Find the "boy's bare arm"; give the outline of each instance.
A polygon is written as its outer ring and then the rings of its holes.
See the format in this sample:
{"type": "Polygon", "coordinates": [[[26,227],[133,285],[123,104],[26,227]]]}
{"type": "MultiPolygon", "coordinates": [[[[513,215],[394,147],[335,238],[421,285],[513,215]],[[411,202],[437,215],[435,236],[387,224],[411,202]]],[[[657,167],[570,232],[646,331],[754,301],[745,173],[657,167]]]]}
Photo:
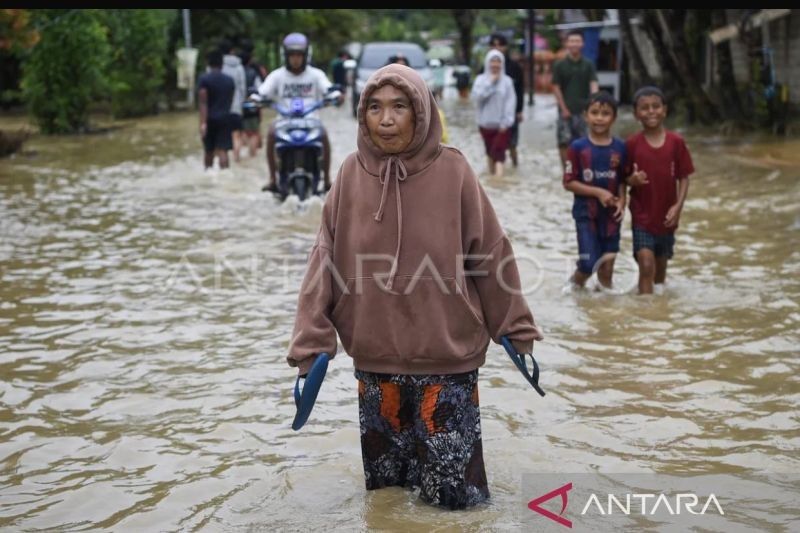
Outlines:
{"type": "Polygon", "coordinates": [[[633,169],[633,173],[625,178],[625,182],[630,186],[635,187],[648,184],[649,183],[646,172],[639,170],[638,165],[634,162],[633,169]]]}
{"type": "Polygon", "coordinates": [[[678,180],[678,197],[676,203],[669,209],[665,218],[665,227],[673,227],[678,224],[684,203],[688,194],[689,182],[688,176],[678,180]]]}
{"type": "Polygon", "coordinates": [[[688,194],[689,183],[689,179],[690,178],[686,177],[678,180],[678,197],[677,202],[682,208],[685,202],[686,198],[688,194]]]}
{"type": "Polygon", "coordinates": [[[617,201],[617,198],[607,190],[602,188],[590,185],[574,180],[567,182],[564,186],[565,189],[578,195],[598,198],[597,199],[605,206],[610,206],[613,202],[617,201]]]}
{"type": "Polygon", "coordinates": [[[568,118],[571,114],[565,103],[562,92],[558,84],[552,84],[553,93],[556,98],[558,107],[561,111],[561,116],[564,118],[568,118]]]}
{"type": "Polygon", "coordinates": [[[198,100],[199,104],[200,124],[200,131],[201,137],[205,137],[207,129],[207,124],[208,104],[207,106],[208,94],[207,89],[201,88],[199,91],[198,100]]]}
{"type": "Polygon", "coordinates": [[[627,189],[626,184],[622,183],[619,189],[619,194],[618,198],[615,203],[615,210],[614,217],[617,222],[621,222],[623,219],[626,206],[627,196],[627,189]]]}

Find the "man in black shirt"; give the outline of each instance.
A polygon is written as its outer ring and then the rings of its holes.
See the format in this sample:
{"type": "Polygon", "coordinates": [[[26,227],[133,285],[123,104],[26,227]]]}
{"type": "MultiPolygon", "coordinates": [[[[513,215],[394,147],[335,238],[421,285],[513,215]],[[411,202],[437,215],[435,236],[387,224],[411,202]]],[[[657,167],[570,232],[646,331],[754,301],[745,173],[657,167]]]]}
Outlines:
{"type": "Polygon", "coordinates": [[[222,72],[223,57],[221,52],[214,50],[207,55],[207,60],[210,71],[201,76],[198,82],[198,97],[200,117],[200,133],[204,147],[204,161],[206,170],[213,166],[214,156],[218,156],[220,168],[228,168],[229,164],[227,151],[233,149],[232,138],[233,125],[230,116],[230,111],[235,88],[234,80],[222,72]]]}

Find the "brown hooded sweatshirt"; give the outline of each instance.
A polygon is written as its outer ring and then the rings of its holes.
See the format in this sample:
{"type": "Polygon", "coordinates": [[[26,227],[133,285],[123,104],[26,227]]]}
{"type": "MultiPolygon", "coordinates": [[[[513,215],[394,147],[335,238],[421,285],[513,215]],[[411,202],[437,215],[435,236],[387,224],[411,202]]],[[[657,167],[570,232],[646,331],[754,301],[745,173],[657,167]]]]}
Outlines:
{"type": "Polygon", "coordinates": [[[422,78],[411,68],[395,64],[378,69],[367,81],[359,103],[357,151],[346,158],[325,201],[320,229],[310,256],[301,289],[288,363],[306,374],[319,352],[335,356],[338,335],[358,370],[398,374],[443,374],[469,372],[483,365],[490,338],[497,342],[506,334],[520,352],[530,353],[534,340],[542,339],[520,289],[520,281],[510,242],[502,230],[489,199],[465,157],[456,149],[440,145],[441,127],[436,101],[422,78]],[[366,105],[371,92],[389,83],[406,93],[412,103],[416,119],[414,135],[406,151],[395,155],[383,153],[369,136],[365,120],[366,105]]]}

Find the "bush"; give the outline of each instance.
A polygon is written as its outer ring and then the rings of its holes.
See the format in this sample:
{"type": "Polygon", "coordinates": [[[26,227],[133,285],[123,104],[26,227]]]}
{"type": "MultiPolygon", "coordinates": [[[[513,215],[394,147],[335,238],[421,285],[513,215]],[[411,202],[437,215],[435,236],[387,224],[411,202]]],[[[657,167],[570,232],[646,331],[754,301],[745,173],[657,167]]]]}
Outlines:
{"type": "Polygon", "coordinates": [[[41,30],[39,43],[31,50],[30,55],[23,65],[22,93],[30,111],[43,133],[65,133],[86,130],[88,126],[88,106],[105,87],[104,71],[110,55],[104,28],[97,10],[66,10],[44,9],[33,11],[34,21],[41,30]]]}
{"type": "Polygon", "coordinates": [[[111,109],[114,116],[123,117],[139,116],[156,112],[164,80],[165,67],[164,63],[167,46],[167,27],[175,13],[161,10],[130,9],[128,10],[108,10],[103,14],[104,22],[108,29],[108,39],[111,49],[111,61],[107,73],[110,90],[111,109]]]}

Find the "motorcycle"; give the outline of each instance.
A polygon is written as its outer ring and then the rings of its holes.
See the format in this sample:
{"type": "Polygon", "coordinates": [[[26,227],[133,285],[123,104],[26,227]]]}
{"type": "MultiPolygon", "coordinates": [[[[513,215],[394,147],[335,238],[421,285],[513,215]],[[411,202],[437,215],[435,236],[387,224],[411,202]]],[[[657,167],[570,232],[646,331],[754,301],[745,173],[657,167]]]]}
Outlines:
{"type": "Polygon", "coordinates": [[[330,105],[339,105],[341,90],[334,85],[323,98],[307,106],[302,98],[292,98],[289,108],[254,94],[243,106],[268,106],[276,110],[280,117],[275,124],[275,151],[278,168],[278,190],[273,193],[282,201],[294,194],[301,202],[312,195],[322,195],[326,192],[320,190],[321,162],[323,153],[322,134],[322,125],[320,119],[307,117],[314,111],[330,105]]]}

